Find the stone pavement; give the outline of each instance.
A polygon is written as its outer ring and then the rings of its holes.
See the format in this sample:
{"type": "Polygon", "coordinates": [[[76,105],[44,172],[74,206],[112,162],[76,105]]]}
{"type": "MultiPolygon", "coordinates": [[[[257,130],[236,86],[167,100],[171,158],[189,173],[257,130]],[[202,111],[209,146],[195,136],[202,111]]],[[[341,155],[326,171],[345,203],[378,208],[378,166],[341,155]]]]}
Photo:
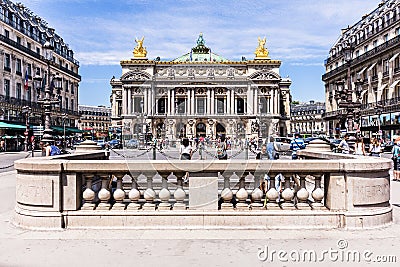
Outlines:
{"type": "Polygon", "coordinates": [[[394,210],[394,224],[378,229],[352,231],[344,230],[200,230],[151,231],[147,230],[81,230],[35,231],[17,228],[10,223],[15,203],[15,171],[0,173],[0,195],[4,198],[0,205],[0,266],[148,266],[292,266],[336,266],[341,263],[347,266],[381,266],[372,260],[396,260],[396,263],[385,263],[383,266],[398,266],[400,261],[400,182],[391,182],[392,202],[394,210]],[[313,257],[310,263],[309,257],[313,251],[320,261],[316,263],[313,257]],[[360,256],[360,261],[353,262],[352,252],[360,256]],[[265,259],[266,254],[270,257],[264,262],[258,258],[265,259]],[[297,254],[301,262],[294,262],[297,254]],[[350,263],[346,260],[350,250],[350,263]],[[383,258],[378,256],[393,256],[383,258]],[[306,261],[302,256],[306,255],[306,261]]]}

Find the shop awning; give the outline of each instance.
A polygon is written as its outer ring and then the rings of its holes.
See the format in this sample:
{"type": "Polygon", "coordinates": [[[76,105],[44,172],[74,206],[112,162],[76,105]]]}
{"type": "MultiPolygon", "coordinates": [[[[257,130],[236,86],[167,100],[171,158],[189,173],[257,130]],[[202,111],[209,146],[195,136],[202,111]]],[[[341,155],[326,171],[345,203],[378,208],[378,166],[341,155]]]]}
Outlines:
{"type": "Polygon", "coordinates": [[[365,67],[360,71],[359,70],[358,75],[362,75],[363,73],[367,68],[367,66],[365,67]]]}
{"type": "Polygon", "coordinates": [[[374,68],[377,63],[378,62],[373,63],[368,69],[368,71],[370,71],[374,68]]]}
{"type": "Polygon", "coordinates": [[[390,58],[389,62],[391,62],[395,60],[399,55],[400,53],[395,54],[392,58],[390,58]]]}
{"type": "MultiPolygon", "coordinates": [[[[65,127],[65,132],[67,133],[81,133],[84,131],[77,129],[79,128],[71,127],[65,127]]],[[[64,131],[64,127],[60,126],[52,126],[51,128],[55,131],[61,133],[63,133],[64,131]]]]}
{"type": "Polygon", "coordinates": [[[396,80],[396,81],[392,83],[389,87],[390,89],[395,88],[395,87],[400,81],[400,80],[396,80]]]}
{"type": "Polygon", "coordinates": [[[0,129],[16,129],[25,130],[26,128],[26,126],[11,124],[10,123],[0,122],[0,129]]]}

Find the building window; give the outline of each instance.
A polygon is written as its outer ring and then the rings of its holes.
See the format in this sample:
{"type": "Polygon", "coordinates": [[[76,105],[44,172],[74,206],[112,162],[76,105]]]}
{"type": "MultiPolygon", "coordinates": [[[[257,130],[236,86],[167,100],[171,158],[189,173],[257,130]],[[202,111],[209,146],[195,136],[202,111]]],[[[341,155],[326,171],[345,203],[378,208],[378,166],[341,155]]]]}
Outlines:
{"type": "Polygon", "coordinates": [[[378,42],[379,41],[375,40],[373,42],[373,47],[376,48],[378,44],[378,42]]]}
{"type": "Polygon", "coordinates": [[[29,77],[33,76],[32,75],[32,65],[31,64],[27,64],[27,72],[29,77]]]}
{"type": "Polygon", "coordinates": [[[6,98],[9,98],[10,96],[10,80],[6,79],[4,81],[4,90],[6,98]]]}
{"type": "Polygon", "coordinates": [[[22,63],[21,59],[17,59],[16,62],[16,74],[18,75],[22,75],[22,63]]]}
{"type": "Polygon", "coordinates": [[[69,100],[68,98],[65,98],[65,109],[68,110],[69,106],[68,108],[69,100]]]}
{"type": "Polygon", "coordinates": [[[71,99],[71,111],[74,111],[74,101],[75,100],[71,99]]]}
{"type": "Polygon", "coordinates": [[[217,114],[224,114],[224,99],[222,98],[218,98],[216,99],[217,101],[217,114]]]}
{"type": "Polygon", "coordinates": [[[389,60],[387,59],[383,61],[383,75],[386,76],[389,74],[389,60]]]}
{"type": "Polygon", "coordinates": [[[9,39],[9,31],[5,29],[4,32],[5,37],[9,39]]]}
{"type": "Polygon", "coordinates": [[[65,92],[69,92],[69,87],[68,89],[69,84],[68,86],[68,80],[65,80],[64,84],[65,92]]]}
{"type": "Polygon", "coordinates": [[[165,114],[166,110],[166,103],[165,98],[161,98],[158,100],[157,107],[157,113],[160,114],[165,114]]]}
{"type": "Polygon", "coordinates": [[[21,99],[22,92],[22,88],[21,83],[17,83],[16,86],[16,99],[21,99]]]}
{"type": "Polygon", "coordinates": [[[63,100],[62,96],[59,96],[58,99],[60,102],[59,101],[59,106],[62,107],[62,104],[63,100]]]}
{"type": "Polygon", "coordinates": [[[9,71],[11,71],[11,61],[10,54],[5,54],[4,59],[4,70],[9,71]]]}
{"type": "Polygon", "coordinates": [[[244,99],[242,98],[237,98],[236,103],[236,113],[239,114],[244,114],[245,106],[244,99]]]}
{"type": "Polygon", "coordinates": [[[27,90],[27,101],[30,102],[32,101],[32,91],[30,85],[27,90]]]}
{"type": "Polygon", "coordinates": [[[359,57],[360,53],[360,51],[358,49],[356,52],[356,57],[359,57]]]}
{"type": "Polygon", "coordinates": [[[36,48],[36,53],[40,55],[40,48],[36,48]]]}
{"type": "Polygon", "coordinates": [[[384,40],[386,43],[389,39],[389,38],[388,34],[385,34],[384,36],[384,40]]]}
{"type": "Polygon", "coordinates": [[[72,83],[70,84],[71,94],[74,94],[74,84],[72,83]]]}
{"type": "Polygon", "coordinates": [[[368,50],[368,45],[365,45],[364,48],[364,52],[365,54],[368,50]]]}
{"type": "Polygon", "coordinates": [[[185,99],[183,98],[178,98],[176,101],[176,109],[178,110],[176,110],[178,114],[184,114],[186,112],[185,105],[185,99]]]}
{"type": "Polygon", "coordinates": [[[27,47],[30,51],[31,49],[31,43],[27,42],[27,47]]]}
{"type": "Polygon", "coordinates": [[[21,37],[17,36],[16,39],[17,44],[21,45],[21,37]]]}
{"type": "Polygon", "coordinates": [[[143,113],[144,109],[144,106],[143,97],[134,97],[133,106],[134,104],[133,109],[134,113],[143,113]]]}
{"type": "Polygon", "coordinates": [[[205,112],[205,102],[206,104],[205,98],[197,98],[196,101],[196,110],[197,114],[204,114],[205,112]]]}

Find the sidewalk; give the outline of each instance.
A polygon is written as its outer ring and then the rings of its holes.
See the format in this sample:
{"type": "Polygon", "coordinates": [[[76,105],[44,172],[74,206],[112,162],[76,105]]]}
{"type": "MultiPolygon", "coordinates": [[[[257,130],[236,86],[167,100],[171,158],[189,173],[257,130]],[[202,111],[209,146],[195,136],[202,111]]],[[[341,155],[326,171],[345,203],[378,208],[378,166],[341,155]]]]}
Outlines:
{"type": "MultiPolygon", "coordinates": [[[[214,266],[292,266],[294,261],[285,262],[278,260],[276,251],[272,262],[270,262],[272,250],[296,251],[315,250],[318,256],[324,250],[346,251],[340,249],[339,245],[347,244],[347,250],[363,252],[368,249],[375,256],[396,256],[397,263],[387,263],[386,266],[398,266],[400,259],[400,182],[391,182],[392,200],[394,211],[394,223],[390,226],[379,229],[352,231],[342,230],[270,230],[266,231],[254,230],[237,231],[223,230],[164,231],[134,230],[71,230],[49,231],[32,231],[13,227],[10,222],[15,204],[15,171],[0,173],[0,193],[4,200],[0,204],[0,266],[128,266],[202,266],[207,265],[214,266]],[[258,259],[258,252],[266,251],[266,245],[270,258],[264,262],[258,259]]],[[[320,264],[327,266],[336,266],[344,263],[338,259],[333,261],[326,258],[320,264]]],[[[367,262],[362,261],[343,264],[349,266],[365,266],[367,262]]],[[[313,262],[301,262],[295,266],[318,266],[313,262]]],[[[377,263],[372,263],[368,266],[377,266],[377,263]]]]}

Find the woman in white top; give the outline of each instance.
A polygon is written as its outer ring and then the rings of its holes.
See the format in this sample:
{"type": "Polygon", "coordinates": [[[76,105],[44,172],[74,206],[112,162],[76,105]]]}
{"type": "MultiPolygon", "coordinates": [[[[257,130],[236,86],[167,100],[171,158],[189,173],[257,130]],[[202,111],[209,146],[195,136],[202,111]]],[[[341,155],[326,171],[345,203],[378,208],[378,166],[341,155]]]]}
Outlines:
{"type": "Polygon", "coordinates": [[[357,137],[356,143],[355,146],[355,154],[357,155],[361,155],[365,156],[366,155],[365,150],[365,146],[363,142],[363,139],[361,137],[357,137]]]}
{"type": "Polygon", "coordinates": [[[181,160],[191,160],[192,154],[192,147],[190,146],[188,138],[184,138],[182,141],[182,145],[180,147],[180,155],[181,160]]]}

